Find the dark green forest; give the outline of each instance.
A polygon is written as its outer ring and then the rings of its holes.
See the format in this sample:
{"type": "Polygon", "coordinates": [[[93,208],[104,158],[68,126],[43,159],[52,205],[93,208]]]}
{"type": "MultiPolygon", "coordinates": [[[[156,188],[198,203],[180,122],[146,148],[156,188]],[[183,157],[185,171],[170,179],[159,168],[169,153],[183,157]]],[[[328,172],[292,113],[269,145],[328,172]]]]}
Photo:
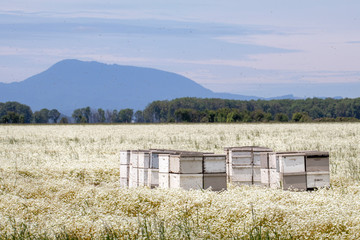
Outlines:
{"type": "Polygon", "coordinates": [[[29,106],[16,102],[12,102],[0,103],[0,123],[107,123],[158,123],[185,122],[204,123],[219,122],[223,123],[246,122],[327,122],[360,121],[360,98],[351,99],[313,98],[294,100],[285,99],[279,100],[253,100],[249,101],[218,99],[184,98],[179,98],[168,101],[155,101],[149,104],[143,111],[130,109],[111,110],[95,109],[88,107],[80,108],[73,111],[72,116],[66,116],[62,114],[56,109],[43,109],[33,112],[29,106]]]}

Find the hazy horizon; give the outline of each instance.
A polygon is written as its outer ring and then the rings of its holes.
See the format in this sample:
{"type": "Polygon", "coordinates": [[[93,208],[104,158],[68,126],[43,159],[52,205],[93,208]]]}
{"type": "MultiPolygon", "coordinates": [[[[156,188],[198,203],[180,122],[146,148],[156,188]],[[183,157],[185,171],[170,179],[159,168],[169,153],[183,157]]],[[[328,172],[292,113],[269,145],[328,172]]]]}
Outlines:
{"type": "Polygon", "coordinates": [[[360,46],[359,17],[360,2],[356,1],[308,1],[295,2],[285,1],[229,1],[225,2],[211,1],[184,1],[170,3],[164,0],[150,1],[100,1],[96,0],[56,1],[51,2],[38,0],[30,3],[22,0],[6,1],[0,6],[0,32],[2,36],[0,40],[0,82],[18,82],[44,71],[55,63],[64,59],[75,59],[115,64],[155,68],[180,74],[193,80],[214,92],[223,92],[264,97],[272,97],[290,94],[300,97],[359,97],[360,75],[358,64],[360,57],[357,53],[360,46]]]}

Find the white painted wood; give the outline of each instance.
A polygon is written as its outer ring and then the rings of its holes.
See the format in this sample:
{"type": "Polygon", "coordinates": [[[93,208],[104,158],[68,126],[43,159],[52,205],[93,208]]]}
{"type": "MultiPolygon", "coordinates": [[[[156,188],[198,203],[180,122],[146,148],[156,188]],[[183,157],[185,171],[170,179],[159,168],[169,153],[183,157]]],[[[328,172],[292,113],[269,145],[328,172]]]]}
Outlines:
{"type": "Polygon", "coordinates": [[[138,167],[141,168],[149,168],[150,164],[150,153],[148,152],[139,152],[138,155],[138,167]]]}
{"type": "Polygon", "coordinates": [[[170,188],[182,188],[186,190],[195,189],[202,189],[203,187],[203,174],[184,174],[170,173],[170,188]]]}
{"type": "Polygon", "coordinates": [[[307,172],[307,188],[317,188],[326,187],[330,187],[330,172],[307,172]]]}
{"type": "Polygon", "coordinates": [[[211,154],[213,155],[204,155],[204,173],[226,173],[226,156],[224,155],[215,155],[211,154]]]}
{"type": "Polygon", "coordinates": [[[125,178],[129,179],[130,171],[130,165],[128,164],[121,164],[120,167],[120,178],[125,178]]]}
{"type": "Polygon", "coordinates": [[[251,152],[242,152],[244,151],[238,152],[232,151],[230,152],[231,156],[231,164],[234,165],[251,165],[253,163],[252,156],[251,152]]]}
{"type": "Polygon", "coordinates": [[[261,152],[253,152],[253,165],[256,166],[261,166],[261,152]]]}
{"type": "Polygon", "coordinates": [[[261,182],[263,186],[265,186],[269,187],[270,185],[270,170],[268,169],[262,169],[260,170],[261,172],[261,182]]]}
{"type": "Polygon", "coordinates": [[[138,187],[138,168],[136,168],[131,165],[130,166],[130,170],[129,187],[138,187]]]}
{"type": "Polygon", "coordinates": [[[130,150],[123,150],[121,151],[120,152],[120,164],[130,164],[130,150]]]}
{"type": "Polygon", "coordinates": [[[276,153],[274,152],[270,153],[269,154],[269,169],[276,169],[277,167],[277,159],[278,157],[276,153]]]}
{"type": "Polygon", "coordinates": [[[166,189],[170,188],[170,174],[168,173],[163,173],[159,172],[159,186],[160,188],[164,188],[166,189]]]}
{"type": "Polygon", "coordinates": [[[159,186],[159,170],[157,169],[148,169],[148,184],[147,186],[151,188],[154,188],[159,186]]]}
{"type": "Polygon", "coordinates": [[[233,182],[251,182],[253,181],[252,176],[253,178],[253,170],[251,166],[231,166],[230,169],[230,181],[233,182]]]}
{"type": "Polygon", "coordinates": [[[186,156],[180,155],[170,155],[170,173],[192,174],[204,173],[203,172],[203,156],[197,155],[198,156],[184,155],[186,156]]]}
{"type": "Polygon", "coordinates": [[[298,154],[280,154],[279,157],[278,162],[279,160],[279,172],[284,173],[296,173],[305,172],[305,158],[304,154],[300,153],[296,153],[298,154]]]}
{"type": "Polygon", "coordinates": [[[129,179],[127,178],[120,178],[120,187],[123,188],[129,187],[129,179]]]}
{"type": "Polygon", "coordinates": [[[146,168],[138,168],[138,186],[148,186],[148,169],[146,168]]]}
{"type": "Polygon", "coordinates": [[[261,167],[259,166],[253,166],[252,170],[253,172],[253,176],[252,181],[255,182],[261,182],[261,167]]]}
{"type": "Polygon", "coordinates": [[[159,153],[154,153],[153,151],[150,155],[150,164],[149,168],[154,169],[159,169],[159,153]]]}
{"type": "Polygon", "coordinates": [[[270,179],[270,187],[273,188],[280,188],[280,173],[275,170],[277,169],[269,169],[270,179]]]}
{"type": "Polygon", "coordinates": [[[170,168],[170,154],[159,154],[159,173],[169,173],[170,169],[169,166],[170,168]]]}
{"type": "Polygon", "coordinates": [[[136,150],[132,150],[130,154],[130,163],[132,166],[133,167],[138,167],[138,151],[136,150]]]}

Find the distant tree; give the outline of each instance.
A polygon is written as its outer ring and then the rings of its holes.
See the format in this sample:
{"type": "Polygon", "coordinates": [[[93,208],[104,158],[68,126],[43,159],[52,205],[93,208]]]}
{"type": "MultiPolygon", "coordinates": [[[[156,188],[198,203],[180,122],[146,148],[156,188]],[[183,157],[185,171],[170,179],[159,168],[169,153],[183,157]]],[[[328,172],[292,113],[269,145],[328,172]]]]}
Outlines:
{"type": "Polygon", "coordinates": [[[38,111],[37,111],[33,114],[33,118],[35,123],[48,123],[49,121],[49,112],[51,112],[47,109],[45,108],[38,111]]]}
{"type": "Polygon", "coordinates": [[[49,111],[48,115],[49,119],[50,119],[54,122],[52,123],[57,123],[58,120],[61,114],[60,113],[57,109],[53,109],[49,111]]]}
{"type": "Polygon", "coordinates": [[[137,111],[136,111],[134,115],[135,119],[135,122],[138,123],[143,123],[144,121],[144,119],[143,112],[139,110],[137,111]]]}
{"type": "Polygon", "coordinates": [[[86,108],[75,109],[72,115],[76,123],[90,123],[91,111],[90,107],[86,107],[86,108]]]}
{"type": "Polygon", "coordinates": [[[293,114],[292,119],[293,122],[308,122],[312,120],[306,112],[297,112],[293,114]]]}
{"type": "Polygon", "coordinates": [[[114,123],[118,123],[119,121],[118,115],[118,111],[117,110],[113,110],[111,117],[111,122],[114,123]]]}
{"type": "Polygon", "coordinates": [[[104,123],[106,119],[105,116],[105,111],[103,109],[99,108],[98,111],[99,121],[97,122],[104,123]]]}
{"type": "Polygon", "coordinates": [[[6,115],[4,115],[0,118],[0,122],[3,123],[25,123],[25,119],[23,115],[21,114],[15,113],[17,112],[8,111],[6,115]]]}
{"type": "Polygon", "coordinates": [[[64,117],[61,118],[59,123],[64,124],[68,124],[69,123],[68,118],[64,117]]]}
{"type": "Polygon", "coordinates": [[[277,113],[275,116],[275,121],[280,122],[288,122],[289,120],[288,116],[286,114],[282,113],[277,113]]]}
{"type": "Polygon", "coordinates": [[[128,109],[123,109],[118,112],[118,121],[122,123],[131,123],[133,116],[133,109],[126,108],[128,109]]]}
{"type": "Polygon", "coordinates": [[[18,103],[19,102],[7,102],[5,103],[1,103],[0,106],[0,117],[2,122],[11,123],[30,123],[32,119],[33,114],[30,107],[26,105],[18,103]]]}

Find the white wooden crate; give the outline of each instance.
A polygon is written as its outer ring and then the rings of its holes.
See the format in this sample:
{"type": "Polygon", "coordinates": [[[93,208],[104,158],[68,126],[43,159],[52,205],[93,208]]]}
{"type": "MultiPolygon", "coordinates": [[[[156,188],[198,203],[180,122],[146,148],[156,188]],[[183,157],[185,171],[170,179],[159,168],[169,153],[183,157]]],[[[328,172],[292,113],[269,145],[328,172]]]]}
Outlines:
{"type": "Polygon", "coordinates": [[[170,173],[192,174],[204,173],[203,172],[203,158],[202,154],[192,155],[185,155],[182,154],[178,155],[170,155],[170,173]]]}
{"type": "Polygon", "coordinates": [[[170,188],[170,175],[169,173],[165,173],[159,172],[158,176],[159,178],[159,187],[162,188],[166,188],[164,189],[170,188]]]}
{"type": "Polygon", "coordinates": [[[330,187],[330,174],[327,170],[326,172],[307,172],[306,174],[307,184],[307,188],[315,188],[330,187]]]}
{"type": "Polygon", "coordinates": [[[226,173],[226,155],[205,154],[204,154],[203,160],[204,162],[204,173],[226,173]]]}
{"type": "Polygon", "coordinates": [[[130,164],[130,150],[123,150],[121,151],[120,152],[120,164],[130,164]]]}
{"type": "Polygon", "coordinates": [[[186,190],[195,189],[202,189],[203,187],[203,174],[184,174],[170,173],[170,188],[182,188],[186,190]]]}

